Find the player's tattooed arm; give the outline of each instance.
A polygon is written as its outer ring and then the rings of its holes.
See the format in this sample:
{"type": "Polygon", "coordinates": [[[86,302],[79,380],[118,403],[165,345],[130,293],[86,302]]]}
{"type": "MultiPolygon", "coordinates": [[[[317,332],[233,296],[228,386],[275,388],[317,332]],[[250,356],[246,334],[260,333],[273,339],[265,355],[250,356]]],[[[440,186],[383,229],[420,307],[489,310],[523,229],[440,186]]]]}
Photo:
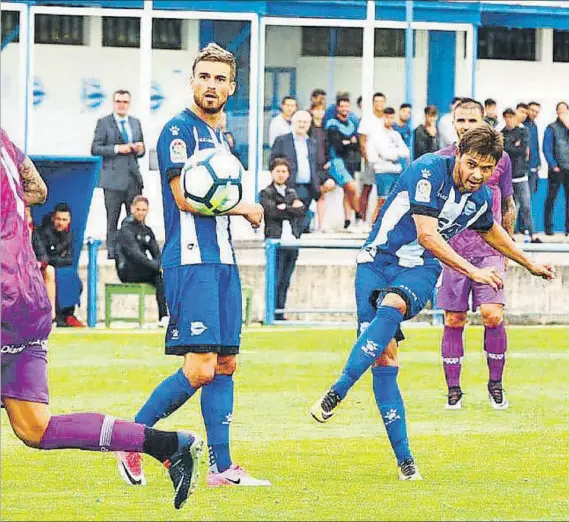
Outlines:
{"type": "Polygon", "coordinates": [[[19,169],[23,181],[24,197],[26,201],[29,205],[41,204],[44,203],[47,197],[47,187],[32,161],[26,156],[19,169]]]}
{"type": "Polygon", "coordinates": [[[502,221],[502,227],[507,231],[510,236],[514,236],[515,214],[515,206],[513,196],[509,196],[502,199],[501,203],[502,221]]]}

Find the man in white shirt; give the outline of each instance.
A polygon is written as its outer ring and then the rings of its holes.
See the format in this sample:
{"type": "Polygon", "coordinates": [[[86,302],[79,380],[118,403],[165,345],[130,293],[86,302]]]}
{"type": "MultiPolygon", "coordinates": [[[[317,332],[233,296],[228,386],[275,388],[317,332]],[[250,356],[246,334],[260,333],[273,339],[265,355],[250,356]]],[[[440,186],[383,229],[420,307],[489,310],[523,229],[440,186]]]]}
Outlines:
{"type": "Polygon", "coordinates": [[[450,105],[450,112],[445,114],[440,118],[438,126],[440,141],[440,148],[444,148],[459,141],[454,126],[454,111],[456,107],[461,101],[461,97],[454,97],[450,105]]]}
{"type": "Polygon", "coordinates": [[[359,209],[361,216],[362,222],[366,221],[368,202],[375,180],[374,170],[369,163],[366,150],[366,142],[373,134],[384,131],[384,122],[383,118],[386,101],[385,95],[380,92],[376,92],[373,96],[373,109],[372,113],[366,114],[361,118],[358,130],[360,150],[364,163],[359,177],[360,191],[359,209]]]}
{"type": "Polygon", "coordinates": [[[269,146],[272,147],[277,137],[292,132],[292,117],[297,110],[297,102],[295,98],[291,96],[285,96],[281,103],[281,112],[271,120],[269,128],[269,146]]]}

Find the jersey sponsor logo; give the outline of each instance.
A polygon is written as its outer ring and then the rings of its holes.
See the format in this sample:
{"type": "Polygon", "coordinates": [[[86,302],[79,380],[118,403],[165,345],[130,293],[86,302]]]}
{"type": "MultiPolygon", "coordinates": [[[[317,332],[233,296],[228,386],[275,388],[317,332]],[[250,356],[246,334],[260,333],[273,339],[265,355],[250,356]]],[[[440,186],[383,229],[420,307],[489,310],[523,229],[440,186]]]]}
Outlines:
{"type": "Polygon", "coordinates": [[[432,186],[430,182],[424,179],[420,179],[416,186],[415,200],[419,202],[430,203],[430,198],[432,186]]]}
{"type": "Polygon", "coordinates": [[[464,212],[466,216],[469,216],[473,214],[476,210],[476,205],[474,202],[470,201],[468,201],[465,207],[464,212]]]}
{"type": "Polygon", "coordinates": [[[22,344],[20,345],[3,345],[0,350],[0,353],[5,354],[16,354],[21,352],[26,348],[26,344],[22,344]]]}
{"type": "Polygon", "coordinates": [[[200,335],[205,332],[208,328],[203,322],[191,322],[191,334],[192,336],[196,336],[200,335]]]}
{"type": "Polygon", "coordinates": [[[177,138],[172,140],[170,144],[170,159],[172,163],[185,163],[187,159],[187,150],[186,143],[181,139],[177,138]]]}

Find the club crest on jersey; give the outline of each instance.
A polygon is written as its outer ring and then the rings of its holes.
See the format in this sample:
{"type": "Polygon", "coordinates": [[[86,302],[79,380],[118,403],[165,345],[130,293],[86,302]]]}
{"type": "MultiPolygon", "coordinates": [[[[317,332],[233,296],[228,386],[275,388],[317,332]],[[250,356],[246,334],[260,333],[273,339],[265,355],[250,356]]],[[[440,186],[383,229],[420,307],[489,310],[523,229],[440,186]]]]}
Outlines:
{"type": "Polygon", "coordinates": [[[429,169],[422,169],[421,172],[422,176],[427,179],[431,176],[431,173],[429,169]]]}
{"type": "Polygon", "coordinates": [[[465,207],[464,212],[466,216],[469,216],[473,214],[476,210],[476,205],[474,202],[470,201],[468,201],[465,207]]]}
{"type": "Polygon", "coordinates": [[[171,162],[176,163],[185,163],[187,159],[187,148],[185,142],[181,139],[178,138],[171,141],[170,146],[170,158],[171,162]]]}
{"type": "Polygon", "coordinates": [[[415,200],[419,202],[430,203],[430,198],[432,186],[430,182],[424,179],[420,179],[416,186],[415,200]]]}
{"type": "Polygon", "coordinates": [[[174,136],[178,136],[179,134],[179,127],[175,125],[172,125],[169,129],[172,135],[174,136]]]}

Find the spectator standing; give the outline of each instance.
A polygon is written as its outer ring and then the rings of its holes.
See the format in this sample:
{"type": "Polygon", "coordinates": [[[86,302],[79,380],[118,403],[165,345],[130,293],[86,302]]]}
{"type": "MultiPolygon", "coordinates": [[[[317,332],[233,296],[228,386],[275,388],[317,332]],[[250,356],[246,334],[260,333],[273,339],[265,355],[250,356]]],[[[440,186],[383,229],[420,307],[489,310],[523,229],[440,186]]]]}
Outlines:
{"type": "Polygon", "coordinates": [[[308,210],[312,200],[318,200],[320,196],[319,183],[317,169],[315,144],[308,134],[311,123],[311,116],[308,111],[300,110],[295,113],[292,118],[293,132],[276,138],[270,153],[269,164],[277,157],[285,158],[289,164],[290,175],[288,179],[289,186],[294,188],[299,198],[304,204],[306,209],[302,231],[304,233],[310,232],[309,227],[311,216],[308,210]]]}
{"type": "Polygon", "coordinates": [[[406,146],[410,149],[411,145],[411,128],[410,123],[412,107],[410,103],[404,103],[400,105],[398,116],[393,124],[392,128],[396,131],[401,135],[406,146]]]}
{"type": "MultiPolygon", "coordinates": [[[[283,158],[274,158],[270,164],[272,183],[261,191],[259,200],[264,209],[265,227],[265,239],[279,239],[284,236],[283,231],[288,229],[296,239],[301,236],[306,208],[294,189],[287,185],[290,174],[290,168],[287,160],[283,158]]],[[[284,310],[286,303],[286,298],[298,256],[298,248],[291,249],[279,249],[277,260],[277,279],[276,306],[277,310],[284,310]]],[[[286,320],[283,311],[275,313],[276,320],[286,320]]]]}
{"type": "Polygon", "coordinates": [[[107,218],[107,233],[106,238],[108,258],[113,260],[115,255],[114,245],[117,233],[118,222],[123,204],[128,215],[133,198],[142,193],[143,181],[137,160],[145,154],[144,140],[140,120],[128,115],[131,99],[129,91],[122,89],[116,91],[113,97],[114,109],[113,113],[98,120],[95,131],[91,149],[92,155],[103,157],[103,163],[100,174],[99,185],[103,189],[107,218]]]}
{"type": "Polygon", "coordinates": [[[148,283],[155,286],[160,328],[168,325],[168,313],[164,291],[164,286],[161,267],[161,252],[151,228],[145,224],[145,220],[149,210],[148,199],[140,195],[135,197],[131,205],[130,214],[123,221],[117,236],[116,253],[115,263],[119,279],[124,283],[148,283]]]}
{"type": "Polygon", "coordinates": [[[485,112],[484,121],[493,128],[496,129],[499,123],[497,109],[497,105],[495,99],[489,98],[484,101],[484,108],[485,112]]]}
{"type": "Polygon", "coordinates": [[[330,175],[334,180],[344,191],[344,231],[353,231],[351,213],[352,209],[355,214],[355,224],[357,229],[361,217],[359,210],[358,193],[355,178],[355,172],[361,167],[361,156],[358,141],[357,125],[354,120],[350,119],[350,98],[345,96],[339,96],[336,101],[336,116],[328,120],[325,124],[326,138],[329,145],[330,161],[330,175]]]}
{"type": "Polygon", "coordinates": [[[531,202],[528,178],[528,134],[527,129],[520,124],[517,114],[511,108],[507,108],[503,113],[505,123],[505,127],[501,130],[504,137],[504,149],[510,157],[512,164],[512,180],[514,192],[514,199],[516,206],[519,223],[519,228],[522,233],[529,235],[531,242],[539,243],[542,241],[534,236],[533,222],[531,214],[531,202]]]}
{"type": "MultiPolygon", "coordinates": [[[[444,148],[459,141],[454,126],[454,111],[459,102],[461,101],[461,97],[453,97],[450,106],[450,112],[443,115],[440,119],[438,127],[439,137],[440,135],[439,142],[440,148],[444,148]]],[[[416,155],[414,159],[418,159],[416,155]]]]}
{"type": "Polygon", "coordinates": [[[531,193],[537,192],[538,185],[539,171],[541,164],[540,149],[538,131],[535,121],[539,114],[541,109],[541,105],[537,101],[533,101],[528,104],[528,115],[524,124],[529,133],[529,184],[531,193]]]}
{"type": "Polygon", "coordinates": [[[402,170],[401,159],[409,160],[410,152],[408,148],[405,144],[401,135],[393,129],[393,125],[395,118],[395,111],[392,107],[387,107],[384,112],[383,118],[384,128],[382,132],[372,134],[368,139],[366,148],[368,161],[373,170],[375,177],[378,197],[374,217],[377,216],[390,191],[392,186],[396,181],[402,170]]]}
{"type": "Polygon", "coordinates": [[[565,193],[565,235],[569,236],[569,105],[565,102],[559,102],[556,107],[557,119],[546,128],[543,144],[543,151],[548,164],[548,185],[547,196],[545,204],[545,233],[548,235],[553,235],[553,225],[552,216],[554,204],[560,187],[563,184],[565,193]]]}
{"type": "Polygon", "coordinates": [[[312,91],[310,100],[310,104],[311,110],[315,107],[321,106],[325,109],[327,101],[327,94],[325,90],[320,88],[317,88],[312,91]]]}
{"type": "Polygon", "coordinates": [[[414,130],[414,158],[415,160],[425,154],[434,152],[440,149],[440,139],[436,124],[438,113],[437,107],[433,105],[428,105],[424,110],[425,121],[414,130]]]}
{"type": "Polygon", "coordinates": [[[59,327],[82,327],[86,326],[74,315],[76,305],[80,305],[80,296],[82,292],[82,284],[77,273],[77,269],[73,266],[74,258],[73,233],[71,229],[71,209],[67,203],[59,203],[54,206],[54,211],[45,215],[38,233],[47,254],[47,263],[55,268],[56,280],[56,322],[59,327]]]}
{"type": "Polygon", "coordinates": [[[282,99],[280,113],[271,120],[269,127],[269,146],[272,147],[277,137],[288,134],[288,133],[292,132],[292,116],[297,110],[297,100],[292,96],[286,96],[282,99]]]}
{"type": "Polygon", "coordinates": [[[320,191],[320,196],[317,202],[318,231],[325,232],[325,203],[326,193],[335,189],[336,185],[334,181],[330,176],[328,171],[330,165],[328,153],[328,146],[326,142],[326,134],[323,125],[323,120],[325,109],[325,105],[316,105],[311,108],[312,124],[309,131],[309,136],[312,138],[315,148],[317,177],[320,191]]]}
{"type": "Polygon", "coordinates": [[[372,101],[372,112],[363,116],[359,124],[358,131],[358,136],[360,148],[360,153],[364,160],[364,164],[359,177],[360,188],[359,211],[363,222],[366,218],[369,197],[376,182],[374,169],[369,163],[367,155],[367,143],[375,134],[383,132],[385,128],[384,120],[383,120],[386,98],[384,94],[380,92],[376,92],[373,96],[372,101]]]}

